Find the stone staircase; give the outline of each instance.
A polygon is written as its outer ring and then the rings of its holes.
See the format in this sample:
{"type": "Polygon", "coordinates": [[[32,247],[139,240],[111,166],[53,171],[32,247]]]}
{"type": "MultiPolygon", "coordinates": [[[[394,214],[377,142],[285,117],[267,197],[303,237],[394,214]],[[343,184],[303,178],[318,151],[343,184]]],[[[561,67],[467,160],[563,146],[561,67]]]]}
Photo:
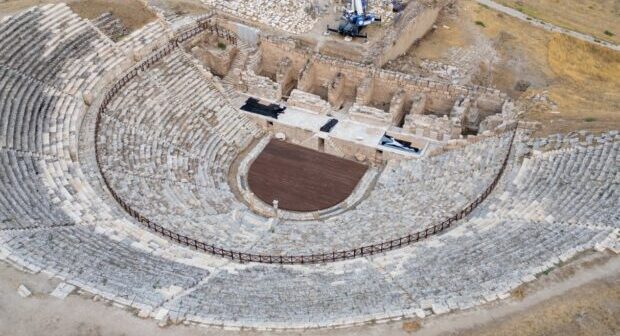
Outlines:
{"type": "MultiPolygon", "coordinates": [[[[226,76],[223,77],[223,81],[224,86],[230,88],[240,90],[241,73],[246,70],[245,69],[251,54],[253,50],[248,44],[240,40],[237,40],[237,44],[238,52],[235,57],[226,76]]],[[[227,88],[227,93],[233,93],[232,97],[236,96],[231,90],[227,88]]]]}

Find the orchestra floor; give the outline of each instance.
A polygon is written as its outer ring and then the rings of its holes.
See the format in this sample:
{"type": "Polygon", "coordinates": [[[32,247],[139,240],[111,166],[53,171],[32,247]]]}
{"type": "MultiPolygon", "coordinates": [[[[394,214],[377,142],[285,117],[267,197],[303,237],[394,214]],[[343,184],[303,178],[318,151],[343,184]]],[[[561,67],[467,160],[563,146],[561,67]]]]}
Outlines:
{"type": "Polygon", "coordinates": [[[272,204],[273,200],[278,200],[280,209],[295,211],[314,211],[328,208],[342,202],[349,196],[365,173],[368,166],[359,163],[291,144],[278,140],[272,140],[250,167],[248,175],[249,186],[253,193],[266,203],[272,204]]]}

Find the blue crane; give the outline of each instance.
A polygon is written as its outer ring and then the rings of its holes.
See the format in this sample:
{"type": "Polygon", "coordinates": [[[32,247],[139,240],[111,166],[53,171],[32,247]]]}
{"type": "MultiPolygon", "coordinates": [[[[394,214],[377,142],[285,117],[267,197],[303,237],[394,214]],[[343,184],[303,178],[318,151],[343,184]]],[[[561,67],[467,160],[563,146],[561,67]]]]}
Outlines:
{"type": "Polygon", "coordinates": [[[367,34],[360,34],[363,28],[375,22],[379,22],[382,20],[374,14],[367,12],[367,0],[351,0],[351,4],[350,8],[344,10],[341,17],[341,21],[337,29],[333,28],[327,27],[328,31],[336,32],[344,36],[367,38],[367,34]]]}

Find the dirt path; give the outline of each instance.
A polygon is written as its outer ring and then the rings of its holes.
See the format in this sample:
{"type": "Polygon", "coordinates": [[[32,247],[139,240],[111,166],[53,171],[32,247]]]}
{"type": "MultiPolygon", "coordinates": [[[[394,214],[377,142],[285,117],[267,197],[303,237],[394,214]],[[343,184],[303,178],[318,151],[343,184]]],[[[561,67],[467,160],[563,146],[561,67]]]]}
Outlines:
{"type": "Polygon", "coordinates": [[[600,40],[592,36],[563,28],[547,22],[541,21],[543,20],[533,18],[517,10],[500,4],[492,0],[475,0],[480,4],[484,5],[495,10],[526,22],[550,32],[554,32],[564,34],[575,38],[584,41],[617,51],[620,51],[620,46],[612,43],[600,40]]]}

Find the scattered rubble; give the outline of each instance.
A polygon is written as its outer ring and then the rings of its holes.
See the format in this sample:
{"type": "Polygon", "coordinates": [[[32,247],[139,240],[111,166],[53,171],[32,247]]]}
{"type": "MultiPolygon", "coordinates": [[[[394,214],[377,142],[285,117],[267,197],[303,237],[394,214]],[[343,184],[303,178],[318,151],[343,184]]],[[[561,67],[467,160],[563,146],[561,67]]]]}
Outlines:
{"type": "Polygon", "coordinates": [[[257,0],[253,1],[237,0],[228,1],[210,0],[202,0],[202,2],[226,13],[242,17],[248,20],[262,23],[289,32],[297,34],[303,33],[309,31],[317,21],[314,14],[314,8],[318,5],[317,1],[270,0],[257,0]]]}
{"type": "Polygon", "coordinates": [[[20,296],[23,298],[31,297],[32,293],[25,285],[21,284],[18,288],[17,292],[19,296],[20,296]]]}
{"type": "Polygon", "coordinates": [[[60,299],[64,299],[73,292],[76,288],[75,286],[62,282],[58,286],[49,294],[53,297],[60,299]]]}

